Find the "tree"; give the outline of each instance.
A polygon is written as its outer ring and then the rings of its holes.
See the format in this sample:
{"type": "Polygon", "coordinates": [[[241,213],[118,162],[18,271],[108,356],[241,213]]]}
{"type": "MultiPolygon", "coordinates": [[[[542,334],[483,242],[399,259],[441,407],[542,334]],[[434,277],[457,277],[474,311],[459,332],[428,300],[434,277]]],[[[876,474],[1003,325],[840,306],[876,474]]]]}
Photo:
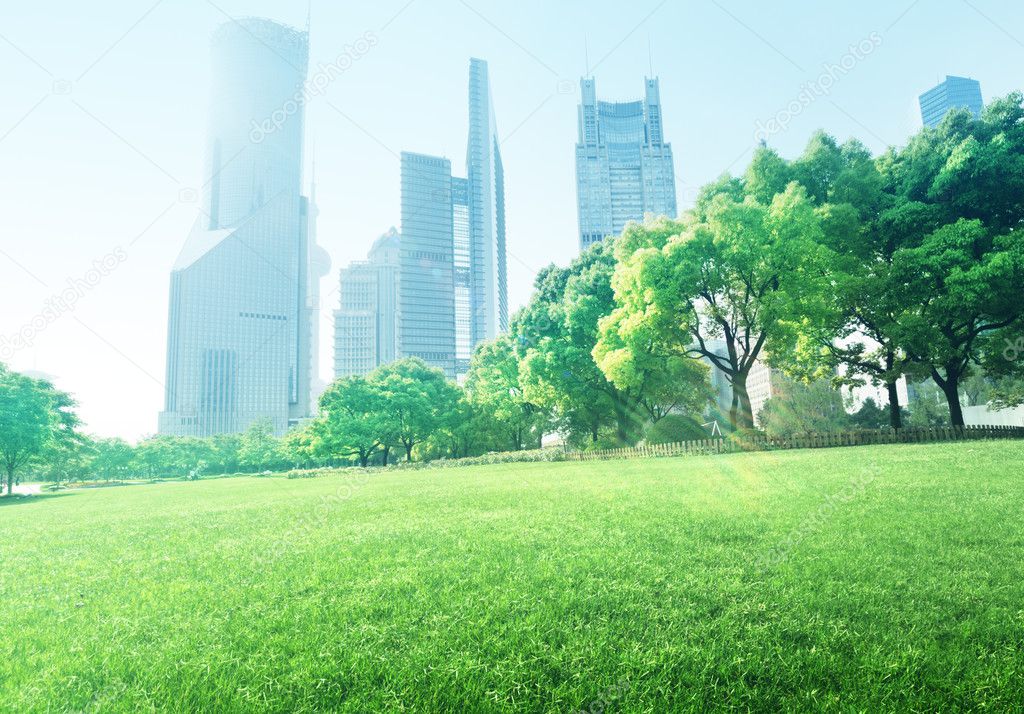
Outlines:
{"type": "Polygon", "coordinates": [[[976,219],[960,219],[940,228],[925,239],[920,246],[900,251],[894,259],[894,270],[912,299],[897,329],[897,335],[909,356],[928,371],[945,396],[953,426],[964,426],[960,389],[963,379],[969,375],[972,364],[981,364],[984,358],[982,347],[986,335],[1020,322],[1024,316],[1024,302],[1020,299],[1024,276],[1024,244],[1017,233],[995,234],[976,219]]]}
{"type": "Polygon", "coordinates": [[[984,351],[989,336],[1011,328],[1019,330],[1024,319],[1020,290],[1024,273],[1024,246],[1019,235],[1024,213],[1024,97],[1019,92],[992,103],[977,122],[967,111],[950,112],[938,128],[922,130],[904,149],[891,151],[880,160],[886,191],[894,200],[924,205],[934,214],[936,224],[921,231],[914,243],[896,250],[892,259],[896,282],[902,286],[904,311],[893,334],[918,369],[929,375],[944,394],[953,425],[964,425],[960,396],[961,383],[973,365],[982,365],[992,357],[984,351]]]}
{"type": "Polygon", "coordinates": [[[785,336],[781,318],[796,313],[801,294],[814,292],[813,283],[819,279],[814,266],[821,251],[822,220],[802,187],[792,182],[766,206],[753,196],[739,197],[735,182],[719,181],[717,193],[705,192],[695,209],[679,222],[667,220],[627,229],[620,246],[614,284],[617,308],[603,326],[606,332],[615,332],[627,351],[642,343],[654,354],[677,357],[703,357],[724,374],[734,393],[730,419],[736,428],[752,428],[753,416],[747,388],[748,374],[768,344],[785,336]]]}
{"type": "Polygon", "coordinates": [[[477,348],[472,357],[465,384],[469,404],[477,410],[476,421],[482,440],[490,440],[493,431],[497,447],[503,449],[522,450],[528,444],[539,447],[548,421],[548,411],[527,399],[520,378],[520,370],[511,336],[504,334],[491,341],[482,343],[477,348]]]}
{"type": "Polygon", "coordinates": [[[379,368],[369,375],[368,381],[381,394],[385,405],[381,412],[384,417],[380,433],[383,441],[391,442],[392,438],[403,447],[407,461],[412,461],[412,453],[416,445],[428,439],[444,426],[446,418],[454,412],[461,394],[457,385],[448,381],[441,370],[431,367],[419,358],[407,358],[379,368]]]}
{"type": "Polygon", "coordinates": [[[903,426],[896,385],[908,369],[909,359],[895,342],[893,326],[897,324],[904,307],[899,285],[892,277],[892,263],[895,250],[916,240],[922,229],[934,224],[934,212],[922,204],[896,199],[883,193],[883,176],[868,150],[856,140],[840,146],[830,137],[820,132],[811,139],[803,155],[791,165],[792,175],[805,186],[818,206],[823,222],[822,280],[816,284],[823,290],[799,304],[799,312],[788,319],[793,332],[791,349],[778,350],[777,360],[788,374],[804,379],[829,378],[836,385],[858,386],[866,381],[885,386],[888,394],[890,425],[895,429],[903,426]]]}
{"type": "Polygon", "coordinates": [[[264,470],[272,468],[280,464],[283,459],[283,454],[280,440],[274,434],[273,425],[269,419],[256,419],[242,435],[239,453],[240,462],[243,466],[253,470],[264,470]]]}
{"type": "Polygon", "coordinates": [[[48,448],[55,448],[73,439],[78,420],[73,411],[75,404],[71,397],[55,388],[49,382],[33,379],[9,370],[0,364],[0,456],[6,475],[6,494],[12,497],[16,473],[48,448]]]}
{"type": "Polygon", "coordinates": [[[52,440],[35,461],[39,465],[35,472],[43,480],[59,486],[64,483],[83,479],[94,471],[94,465],[98,452],[96,443],[86,435],[75,432],[68,438],[52,440]]]}
{"type": "Polygon", "coordinates": [[[868,398],[864,402],[855,412],[849,415],[849,424],[852,428],[859,429],[881,429],[888,425],[891,425],[889,418],[889,410],[878,405],[873,398],[868,398]]]}
{"type": "Polygon", "coordinates": [[[124,479],[131,472],[134,456],[134,449],[126,442],[120,438],[98,439],[94,444],[95,454],[91,464],[92,471],[98,477],[108,481],[124,479]]]}
{"type": "Polygon", "coordinates": [[[309,429],[311,446],[314,453],[332,458],[339,456],[357,458],[360,466],[366,467],[372,454],[382,446],[387,433],[386,412],[388,408],[385,393],[378,384],[361,376],[350,376],[334,381],[320,397],[320,413],[309,429]]]}
{"type": "Polygon", "coordinates": [[[616,269],[616,243],[627,238],[629,228],[624,236],[594,245],[567,268],[549,268],[539,276],[537,294],[513,322],[524,397],[532,403],[558,411],[564,428],[571,433],[586,434],[594,444],[603,426],[613,427],[617,443],[636,443],[646,422],[656,421],[675,408],[702,408],[706,399],[706,373],[687,358],[664,353],[656,357],[637,339],[626,345],[629,336],[602,326],[616,306],[612,280],[616,269]]]}

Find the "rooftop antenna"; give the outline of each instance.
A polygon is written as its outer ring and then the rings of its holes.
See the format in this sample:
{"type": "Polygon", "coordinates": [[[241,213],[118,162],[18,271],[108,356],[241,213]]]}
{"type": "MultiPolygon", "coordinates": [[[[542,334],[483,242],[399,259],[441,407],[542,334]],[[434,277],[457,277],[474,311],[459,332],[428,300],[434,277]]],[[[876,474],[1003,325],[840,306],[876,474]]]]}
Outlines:
{"type": "Polygon", "coordinates": [[[588,38],[586,34],[584,39],[585,43],[585,78],[590,78],[589,50],[588,38]]]}
{"type": "Polygon", "coordinates": [[[652,41],[650,35],[648,37],[649,63],[650,78],[654,79],[653,60],[653,56],[652,41]]]}
{"type": "Polygon", "coordinates": [[[311,25],[311,18],[312,0],[307,0],[307,8],[306,29],[307,35],[310,31],[311,25]]]}

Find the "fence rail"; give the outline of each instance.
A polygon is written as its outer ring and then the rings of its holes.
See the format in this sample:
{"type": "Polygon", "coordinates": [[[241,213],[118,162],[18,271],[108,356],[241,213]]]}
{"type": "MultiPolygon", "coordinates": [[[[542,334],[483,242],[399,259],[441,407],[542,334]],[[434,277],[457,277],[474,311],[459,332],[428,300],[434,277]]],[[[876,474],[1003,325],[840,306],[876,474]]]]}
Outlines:
{"type": "Polygon", "coordinates": [[[746,436],[742,438],[716,438],[592,451],[568,452],[568,459],[581,461],[634,458],[664,457],[797,449],[805,449],[904,443],[935,443],[972,440],[1005,439],[1024,439],[1024,427],[1004,426],[967,426],[963,427],[941,427],[869,430],[803,434],[790,437],[746,436]]]}

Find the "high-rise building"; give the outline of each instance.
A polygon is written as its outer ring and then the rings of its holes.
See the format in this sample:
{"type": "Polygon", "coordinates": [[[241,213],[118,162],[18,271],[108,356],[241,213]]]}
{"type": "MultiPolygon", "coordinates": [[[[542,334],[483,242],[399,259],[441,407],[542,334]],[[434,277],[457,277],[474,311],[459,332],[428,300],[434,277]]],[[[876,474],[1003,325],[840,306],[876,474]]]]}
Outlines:
{"type": "Polygon", "coordinates": [[[973,79],[947,75],[945,81],[921,95],[919,99],[923,124],[927,127],[933,128],[939,125],[947,113],[954,109],[967,108],[976,118],[980,118],[984,107],[980,83],[973,79]]]}
{"type": "Polygon", "coordinates": [[[491,91],[488,66],[485,61],[474,58],[470,61],[469,97],[469,134],[466,159],[470,238],[472,325],[472,345],[491,339],[508,329],[507,267],[504,174],[491,91]]]}
{"type": "Polygon", "coordinates": [[[206,170],[200,214],[171,273],[165,402],[159,425],[160,433],[199,436],[242,431],[257,420],[268,419],[279,434],[311,415],[316,364],[316,283],[329,267],[329,259],[313,238],[315,207],[302,193],[304,120],[301,97],[308,64],[308,33],[264,19],[251,18],[226,23],[217,30],[212,41],[213,80],[206,170]]]}
{"type": "Polygon", "coordinates": [[[402,278],[400,290],[401,356],[418,356],[454,378],[466,373],[474,346],[508,329],[508,316],[504,176],[486,62],[471,58],[469,90],[469,134],[465,178],[453,177],[449,159],[406,152],[402,154],[402,278]]]}
{"type": "Polygon", "coordinates": [[[401,278],[400,282],[401,352],[402,357],[418,357],[442,370],[452,379],[456,374],[456,331],[454,275],[454,246],[451,163],[448,159],[404,152],[401,156],[401,278]]]}
{"type": "Polygon", "coordinates": [[[578,142],[576,148],[576,171],[580,246],[582,251],[609,236],[618,235],[630,221],[643,221],[649,215],[677,216],[674,168],[671,144],[664,142],[659,80],[645,79],[644,99],[628,102],[607,102],[597,100],[595,79],[581,79],[581,102],[578,109],[578,142]]]}
{"type": "Polygon", "coordinates": [[[340,305],[334,316],[335,338],[335,377],[367,374],[379,366],[392,362],[397,358],[399,346],[399,311],[400,235],[394,227],[374,242],[366,261],[353,263],[340,272],[340,305]]]}

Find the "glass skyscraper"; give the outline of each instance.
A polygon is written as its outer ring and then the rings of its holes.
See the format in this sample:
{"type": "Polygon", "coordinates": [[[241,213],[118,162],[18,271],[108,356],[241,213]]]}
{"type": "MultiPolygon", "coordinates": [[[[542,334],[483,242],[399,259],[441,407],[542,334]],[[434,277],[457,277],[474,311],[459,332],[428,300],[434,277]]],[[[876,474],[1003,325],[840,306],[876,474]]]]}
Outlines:
{"type": "Polygon", "coordinates": [[[976,118],[980,118],[984,107],[980,83],[974,79],[952,76],[947,76],[943,82],[921,95],[919,100],[922,118],[924,126],[933,128],[938,126],[949,111],[959,108],[967,108],[976,118]]]}
{"type": "Polygon", "coordinates": [[[508,322],[504,176],[486,62],[471,58],[469,89],[469,131],[465,178],[453,177],[449,159],[406,152],[402,154],[402,217],[400,306],[401,324],[401,355],[419,357],[455,378],[467,371],[471,354],[477,344],[507,330],[508,322]]]}
{"type": "Polygon", "coordinates": [[[644,99],[628,102],[607,102],[597,100],[595,79],[581,79],[581,102],[578,108],[578,142],[576,148],[576,170],[580,249],[584,250],[607,237],[620,234],[630,221],[643,221],[647,215],[676,217],[677,210],[672,146],[664,141],[659,81],[655,78],[645,80],[644,99]]]}
{"type": "Polygon", "coordinates": [[[353,263],[340,272],[340,303],[335,315],[335,377],[366,374],[377,367],[395,361],[399,346],[399,309],[400,236],[394,227],[374,242],[366,261],[353,263]]]}
{"type": "Polygon", "coordinates": [[[212,40],[213,79],[206,170],[200,214],[172,270],[170,290],[165,406],[160,418],[160,433],[199,436],[242,431],[258,419],[269,419],[278,434],[311,415],[316,363],[316,283],[329,267],[329,260],[313,239],[314,206],[302,193],[304,119],[301,97],[308,64],[308,33],[262,19],[245,19],[222,24],[212,40]],[[257,135],[252,128],[265,126],[257,135]]]}

